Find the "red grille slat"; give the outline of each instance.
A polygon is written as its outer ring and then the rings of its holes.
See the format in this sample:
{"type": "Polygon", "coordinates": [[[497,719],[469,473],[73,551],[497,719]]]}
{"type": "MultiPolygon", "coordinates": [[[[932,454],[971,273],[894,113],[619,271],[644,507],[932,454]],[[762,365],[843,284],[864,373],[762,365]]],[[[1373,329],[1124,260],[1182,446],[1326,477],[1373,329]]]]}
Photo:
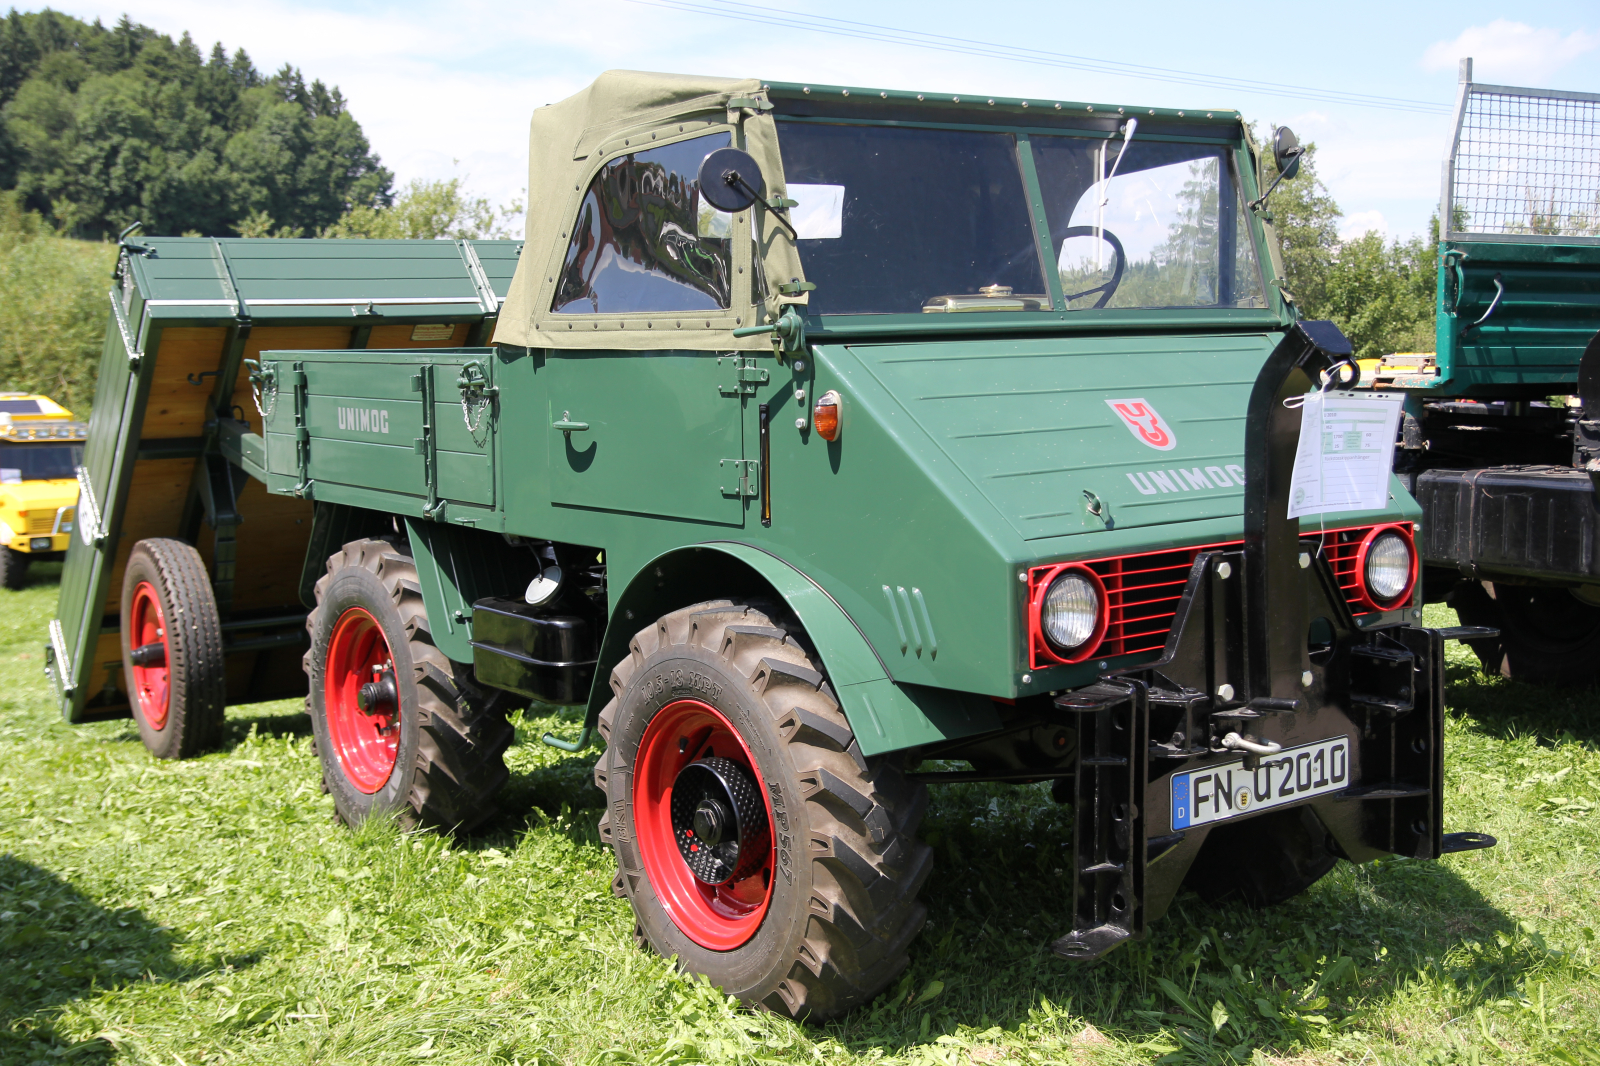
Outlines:
{"type": "MultiPolygon", "coordinates": [[[[1240,548],[1240,540],[1112,558],[1037,566],[1029,570],[1029,609],[1030,668],[1039,669],[1092,657],[1107,658],[1162,651],[1165,645],[1195,558],[1203,551],[1240,548]],[[1071,566],[1094,572],[1105,588],[1107,616],[1102,638],[1071,660],[1058,655],[1041,636],[1038,614],[1045,589],[1060,571],[1071,566]]],[[[1301,544],[1326,558],[1353,614],[1362,616],[1382,609],[1368,598],[1358,569],[1364,543],[1380,529],[1393,528],[1411,538],[1411,526],[1405,523],[1384,523],[1301,535],[1301,544]]]]}

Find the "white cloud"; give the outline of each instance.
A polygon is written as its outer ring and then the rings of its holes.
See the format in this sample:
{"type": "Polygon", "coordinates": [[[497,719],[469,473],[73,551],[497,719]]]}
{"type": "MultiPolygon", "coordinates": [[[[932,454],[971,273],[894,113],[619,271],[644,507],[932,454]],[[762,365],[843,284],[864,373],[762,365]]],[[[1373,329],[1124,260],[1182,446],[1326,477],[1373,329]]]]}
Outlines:
{"type": "Polygon", "coordinates": [[[1430,71],[1453,69],[1460,58],[1471,57],[1474,61],[1474,81],[1524,83],[1542,81],[1550,74],[1582,55],[1600,47],[1600,35],[1580,30],[1565,33],[1553,28],[1538,28],[1504,19],[1497,19],[1487,25],[1469,27],[1453,40],[1436,42],[1425,50],[1421,62],[1423,69],[1430,71]]]}
{"type": "Polygon", "coordinates": [[[1389,225],[1383,213],[1377,210],[1369,210],[1346,215],[1342,220],[1339,229],[1339,240],[1349,240],[1361,237],[1372,231],[1377,231],[1380,235],[1387,236],[1389,231],[1389,225]]]}

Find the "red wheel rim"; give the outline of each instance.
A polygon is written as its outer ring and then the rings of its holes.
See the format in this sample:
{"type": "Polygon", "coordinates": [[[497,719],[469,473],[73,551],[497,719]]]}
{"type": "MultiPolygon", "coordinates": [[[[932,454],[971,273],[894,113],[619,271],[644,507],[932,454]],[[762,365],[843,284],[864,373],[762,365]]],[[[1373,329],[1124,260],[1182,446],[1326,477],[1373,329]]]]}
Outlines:
{"type": "Polygon", "coordinates": [[[163,730],[167,722],[170,690],[164,615],[154,586],[148,582],[141,582],[136,586],[131,600],[128,632],[131,650],[160,645],[161,653],[145,665],[135,663],[132,668],[135,703],[142,718],[153,731],[163,730]]]}
{"type": "Polygon", "coordinates": [[[635,828],[645,870],[660,901],[675,925],[697,944],[712,950],[728,951],[741,946],[754,935],[770,905],[776,862],[777,825],[772,820],[771,804],[761,774],[745,742],[722,713],[700,700],[684,699],[667,704],[650,720],[640,744],[633,785],[635,828]],[[774,841],[762,866],[746,878],[723,886],[710,886],[697,879],[684,862],[675,841],[671,813],[671,790],[680,769],[709,754],[732,760],[753,777],[765,803],[774,841]]]}
{"type": "Polygon", "coordinates": [[[324,703],[331,748],[347,780],[362,793],[371,794],[381,789],[391,776],[397,759],[400,713],[399,700],[371,714],[364,712],[356,699],[363,684],[378,681],[383,671],[393,671],[393,657],[386,637],[373,615],[359,607],[350,607],[337,619],[330,641],[324,676],[324,703]]]}

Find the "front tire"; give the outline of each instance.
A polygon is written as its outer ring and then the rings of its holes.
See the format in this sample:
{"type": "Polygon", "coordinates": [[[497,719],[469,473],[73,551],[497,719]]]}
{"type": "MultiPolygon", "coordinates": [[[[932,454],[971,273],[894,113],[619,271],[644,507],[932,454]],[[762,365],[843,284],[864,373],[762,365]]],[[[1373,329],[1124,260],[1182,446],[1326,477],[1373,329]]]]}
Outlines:
{"type": "Polygon", "coordinates": [[[468,667],[450,660],[433,643],[414,563],[405,546],[387,538],[352,541],[329,559],[327,572],[316,584],[317,606],[307,620],[312,644],[304,659],[310,690],[308,703],[325,785],[340,820],[353,826],[372,816],[395,816],[406,827],[427,826],[469,832],[497,813],[492,799],[509,777],[502,757],[514,734],[497,699],[484,697],[467,679],[468,667]]]}
{"type": "Polygon", "coordinates": [[[134,546],[125,569],[120,605],[122,657],[127,694],[143,743],[156,757],[168,759],[188,758],[220,743],[226,702],[226,677],[222,634],[214,594],[202,558],[192,545],[173,539],[155,538],[140,541],[134,546]]]}
{"type": "Polygon", "coordinates": [[[1499,628],[1500,637],[1468,642],[1487,672],[1532,684],[1562,687],[1593,684],[1600,679],[1600,608],[1582,601],[1565,588],[1508,585],[1501,583],[1461,582],[1447,598],[1463,624],[1499,628]]]}
{"type": "Polygon", "coordinates": [[[0,546],[0,586],[13,591],[22,589],[25,585],[27,572],[32,558],[28,554],[14,550],[8,546],[0,546]]]}
{"type": "Polygon", "coordinates": [[[674,611],[638,633],[610,678],[614,695],[598,722],[607,747],[596,769],[596,782],[608,796],[600,836],[615,849],[619,868],[615,889],[632,901],[638,938],[733,996],[793,1017],[829,1019],[871,999],[907,966],[908,948],[926,918],[916,895],[931,870],[932,851],[914,837],[927,805],[926,787],[908,782],[889,760],[865,760],[825,679],[800,643],[755,607],[717,600],[674,611]],[[732,807],[744,804],[768,835],[739,839],[746,859],[722,871],[732,879],[714,887],[689,865],[703,841],[672,802],[674,784],[709,768],[728,781],[732,807]]]}

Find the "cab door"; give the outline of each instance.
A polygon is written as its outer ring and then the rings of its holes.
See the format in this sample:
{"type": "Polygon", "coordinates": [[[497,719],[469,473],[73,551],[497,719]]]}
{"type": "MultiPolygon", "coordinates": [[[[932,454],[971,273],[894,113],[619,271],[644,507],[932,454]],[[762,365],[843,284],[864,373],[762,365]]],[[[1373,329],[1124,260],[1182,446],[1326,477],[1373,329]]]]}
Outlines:
{"type": "Polygon", "coordinates": [[[732,142],[729,128],[682,138],[680,125],[601,162],[578,206],[567,247],[554,265],[547,332],[573,338],[570,346],[546,349],[551,501],[558,505],[670,517],[731,526],[743,526],[749,499],[759,486],[758,468],[743,429],[756,380],[769,373],[749,354],[674,348],[672,334],[687,327],[698,330],[748,300],[751,253],[747,214],[725,215],[699,200],[698,171],[707,154],[732,142]]]}

